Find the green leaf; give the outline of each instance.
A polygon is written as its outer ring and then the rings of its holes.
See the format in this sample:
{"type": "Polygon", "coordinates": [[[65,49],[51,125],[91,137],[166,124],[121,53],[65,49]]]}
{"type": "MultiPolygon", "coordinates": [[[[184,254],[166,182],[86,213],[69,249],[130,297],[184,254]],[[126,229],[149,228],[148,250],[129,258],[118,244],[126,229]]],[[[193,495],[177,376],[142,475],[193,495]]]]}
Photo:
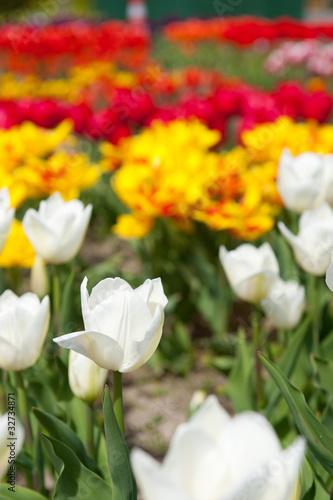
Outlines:
{"type": "Polygon", "coordinates": [[[60,331],[62,335],[76,330],[76,322],[74,302],[74,297],[73,290],[75,278],[77,273],[73,269],[67,277],[61,294],[60,321],[60,331]]]}
{"type": "Polygon", "coordinates": [[[245,333],[241,330],[238,335],[238,342],[236,348],[236,361],[229,377],[226,389],[228,395],[231,399],[237,412],[243,411],[255,408],[255,397],[253,389],[254,359],[254,349],[252,343],[246,341],[245,333]]]}
{"type": "Polygon", "coordinates": [[[331,400],[331,403],[327,405],[322,415],[322,423],[329,432],[333,435],[333,403],[331,400]]]}
{"type": "Polygon", "coordinates": [[[42,435],[42,441],[49,455],[58,475],[58,479],[55,486],[53,500],[86,500],[86,498],[112,500],[112,489],[102,478],[84,466],[75,453],[65,444],[55,439],[42,435]]]}
{"type": "Polygon", "coordinates": [[[329,332],[323,340],[321,344],[322,353],[323,352],[324,352],[326,357],[330,359],[333,358],[333,330],[329,332]]]}
{"type": "Polygon", "coordinates": [[[37,408],[33,408],[33,412],[43,428],[54,438],[68,445],[78,457],[84,466],[97,473],[99,472],[96,466],[90,457],[86,453],[83,443],[71,428],[61,420],[37,408]]]}
{"type": "Polygon", "coordinates": [[[179,321],[176,321],[173,326],[174,336],[175,340],[179,346],[180,350],[184,352],[187,352],[191,353],[193,350],[193,343],[187,326],[183,323],[179,321]]]}
{"type": "Polygon", "coordinates": [[[37,425],[37,432],[34,439],[33,446],[33,455],[35,467],[36,472],[39,484],[44,484],[44,466],[43,453],[41,439],[40,429],[40,425],[37,425]]]}
{"type": "Polygon", "coordinates": [[[39,380],[35,375],[29,382],[29,387],[30,393],[35,401],[40,406],[50,413],[54,414],[58,412],[57,404],[57,400],[55,395],[52,389],[52,384],[51,384],[47,374],[44,371],[43,375],[39,374],[39,380]]]}
{"type": "Polygon", "coordinates": [[[109,468],[113,484],[114,494],[114,500],[137,500],[137,489],[135,480],[130,466],[129,451],[118,425],[115,415],[109,389],[106,386],[103,397],[103,405],[104,425],[106,438],[107,452],[109,468]]]}
{"type": "Polygon", "coordinates": [[[55,387],[58,402],[61,401],[69,401],[73,398],[73,394],[70,388],[68,378],[68,367],[58,356],[55,361],[56,367],[54,374],[56,375],[57,379],[53,381],[52,387],[55,387]]]}
{"type": "Polygon", "coordinates": [[[333,396],[333,363],[331,360],[320,357],[316,355],[313,355],[312,358],[314,362],[316,367],[320,385],[322,389],[326,391],[333,396]]]}
{"type": "Polygon", "coordinates": [[[331,496],[326,489],[318,479],[315,479],[315,493],[313,497],[309,498],[309,500],[315,499],[316,500],[330,500],[331,498],[331,496]]]}
{"type": "MultiPolygon", "coordinates": [[[[302,346],[309,331],[309,328],[314,316],[313,312],[306,317],[293,335],[279,362],[279,366],[288,378],[292,373],[299,355],[302,346]]],[[[268,399],[265,411],[266,418],[271,417],[271,416],[281,395],[280,390],[272,380],[268,382],[266,392],[268,399]]]]}
{"type": "Polygon", "coordinates": [[[311,467],[307,459],[305,459],[302,467],[301,474],[301,496],[302,500],[312,500],[314,497],[315,488],[313,472],[311,467]]]}
{"type": "Polygon", "coordinates": [[[211,358],[207,358],[206,363],[207,365],[211,366],[217,370],[222,372],[226,372],[230,371],[233,367],[235,363],[235,358],[231,356],[218,356],[211,358]]]}
{"type": "Polygon", "coordinates": [[[10,484],[6,483],[0,484],[0,500],[38,500],[46,500],[46,497],[38,493],[23,487],[15,485],[15,491],[9,490],[10,484]]]}
{"type": "Polygon", "coordinates": [[[282,235],[275,231],[274,230],[271,234],[273,241],[272,245],[276,252],[277,257],[279,264],[281,279],[288,280],[292,279],[298,281],[299,279],[299,272],[291,249],[286,240],[282,235]]]}
{"type": "Polygon", "coordinates": [[[326,471],[333,475],[333,437],[317,419],[308,406],[302,393],[290,383],[281,370],[264,356],[259,354],[261,361],[280,389],[290,409],[296,424],[299,430],[305,437],[311,450],[326,471]]]}

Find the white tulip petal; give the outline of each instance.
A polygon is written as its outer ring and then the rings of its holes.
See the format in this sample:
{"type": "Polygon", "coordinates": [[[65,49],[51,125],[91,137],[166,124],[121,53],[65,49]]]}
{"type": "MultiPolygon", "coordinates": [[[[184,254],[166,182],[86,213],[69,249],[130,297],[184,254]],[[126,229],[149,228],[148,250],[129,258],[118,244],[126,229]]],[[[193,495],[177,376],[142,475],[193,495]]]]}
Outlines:
{"type": "Polygon", "coordinates": [[[37,295],[31,292],[27,292],[20,296],[19,301],[20,305],[25,308],[29,311],[31,312],[32,311],[37,310],[40,305],[40,301],[37,295]]]}
{"type": "Polygon", "coordinates": [[[324,155],[310,152],[302,153],[295,157],[290,152],[285,150],[282,154],[278,166],[277,179],[276,186],[285,206],[291,210],[300,213],[307,209],[316,207],[325,200],[326,190],[325,180],[327,176],[324,155]]]}
{"type": "Polygon", "coordinates": [[[98,332],[88,332],[84,331],[72,333],[53,339],[53,341],[62,347],[73,350],[78,353],[89,358],[102,368],[109,370],[118,371],[123,359],[124,355],[123,351],[117,342],[108,336],[98,332]]]}
{"type": "Polygon", "coordinates": [[[148,301],[159,304],[164,308],[165,308],[168,302],[168,300],[163,290],[162,282],[160,278],[156,278],[152,280],[153,288],[148,301]]]}
{"type": "Polygon", "coordinates": [[[313,225],[317,226],[316,225],[320,222],[333,222],[333,212],[331,206],[327,202],[323,202],[319,207],[313,210],[306,210],[302,215],[299,220],[299,227],[300,233],[306,228],[313,225]]]}
{"type": "MultiPolygon", "coordinates": [[[[92,205],[87,205],[81,215],[78,214],[72,225],[72,231],[68,231],[68,241],[66,246],[65,244],[63,248],[64,249],[60,250],[61,258],[69,260],[73,258],[78,252],[81,247],[87,231],[89,224],[91,216],[92,210],[92,205]]],[[[59,261],[63,263],[63,260],[59,261]]]]}
{"type": "Polygon", "coordinates": [[[50,312],[49,297],[45,296],[42,301],[38,310],[30,322],[29,327],[25,336],[29,339],[29,343],[26,348],[25,352],[22,352],[22,367],[25,362],[26,367],[30,366],[36,362],[41,353],[42,348],[46,337],[49,325],[50,317],[50,312]],[[29,361],[28,351],[30,354],[30,359],[29,361]]]}
{"type": "Polygon", "coordinates": [[[55,233],[54,229],[50,227],[41,219],[36,211],[32,209],[28,209],[23,219],[22,223],[25,234],[32,244],[37,254],[39,254],[46,262],[50,262],[53,258],[55,249],[57,249],[59,245],[59,236],[55,233]]]}
{"type": "Polygon", "coordinates": [[[225,452],[226,457],[238,457],[234,460],[230,460],[228,468],[228,477],[229,487],[232,487],[238,483],[240,477],[246,477],[255,470],[271,460],[273,456],[278,456],[281,450],[281,446],[278,438],[273,428],[265,418],[258,413],[252,412],[243,412],[230,419],[228,426],[218,442],[225,452]]]}
{"type": "Polygon", "coordinates": [[[55,212],[57,212],[62,209],[62,208],[64,204],[65,203],[63,198],[59,192],[54,192],[47,200],[43,200],[40,202],[39,211],[42,218],[42,219],[46,220],[53,216],[55,212]]]}
{"type": "MultiPolygon", "coordinates": [[[[87,310],[87,306],[88,304],[88,309],[91,310],[104,301],[108,299],[113,295],[122,292],[132,292],[133,290],[131,286],[124,280],[118,277],[116,278],[107,278],[101,281],[93,288],[89,297],[88,293],[86,290],[84,297],[88,297],[87,305],[85,304],[85,313],[87,310]]],[[[85,278],[81,286],[81,295],[85,289],[87,290],[87,278],[85,278]]]]}
{"type": "Polygon", "coordinates": [[[277,223],[280,231],[290,244],[293,250],[297,262],[303,269],[312,274],[319,276],[324,275],[330,263],[330,257],[333,247],[333,233],[331,230],[332,221],[327,224],[318,221],[317,224],[304,225],[302,230],[297,237],[281,222],[277,223]]]}
{"type": "Polygon", "coordinates": [[[23,219],[23,227],[26,234],[33,246],[37,254],[43,258],[47,263],[59,264],[67,261],[73,258],[77,253],[82,244],[90,220],[92,209],[91,204],[84,208],[84,206],[80,200],[72,200],[66,203],[59,193],[54,193],[48,200],[40,202],[39,212],[32,209],[28,210],[23,219]]]}
{"type": "Polygon", "coordinates": [[[69,359],[69,384],[72,391],[76,396],[88,403],[91,403],[98,399],[101,395],[107,378],[108,370],[102,368],[90,359],[72,350],[71,349],[69,359]]]}
{"type": "Polygon", "coordinates": [[[249,500],[293,500],[293,496],[298,478],[298,476],[305,451],[305,442],[304,438],[300,437],[288,448],[282,451],[274,458],[270,457],[266,463],[253,470],[247,477],[243,477],[236,483],[232,491],[227,494],[224,493],[218,500],[238,500],[243,497],[249,500]]]}
{"type": "Polygon", "coordinates": [[[18,303],[19,299],[17,295],[12,291],[12,290],[8,289],[0,296],[0,311],[5,310],[10,307],[14,306],[18,303]]]}
{"type": "Polygon", "coordinates": [[[279,265],[276,257],[269,243],[265,242],[258,249],[258,251],[262,253],[263,257],[263,263],[264,269],[278,274],[279,272],[279,265]]]}
{"type": "Polygon", "coordinates": [[[23,342],[23,336],[18,324],[16,313],[16,307],[14,308],[10,308],[6,310],[2,310],[0,313],[0,338],[5,339],[10,343],[17,346],[20,350],[23,342]]]}
{"type": "Polygon", "coordinates": [[[90,316],[98,326],[97,331],[101,332],[117,341],[125,353],[128,350],[132,341],[142,341],[152,322],[152,315],[147,305],[142,298],[133,293],[127,292],[123,292],[112,296],[107,300],[99,304],[91,311],[90,316]]]}
{"type": "Polygon", "coordinates": [[[15,209],[11,207],[10,198],[10,194],[8,189],[9,188],[5,187],[0,190],[0,252],[2,251],[5,245],[10,234],[11,228],[13,221],[15,213],[15,209]]]}
{"type": "Polygon", "coordinates": [[[283,329],[290,329],[295,327],[299,322],[305,307],[305,288],[301,286],[295,281],[291,281],[285,282],[279,279],[274,285],[265,299],[261,303],[263,309],[275,327],[283,329]]]}
{"type": "Polygon", "coordinates": [[[209,436],[217,440],[219,440],[231,418],[227,411],[220,405],[216,396],[210,395],[206,399],[202,405],[190,419],[188,425],[199,429],[205,432],[209,436]]]}
{"type": "Polygon", "coordinates": [[[46,295],[41,304],[36,294],[28,293],[18,297],[8,289],[0,298],[0,340],[1,344],[0,363],[0,367],[9,370],[18,371],[32,366],[39,357],[48,329],[50,313],[49,310],[49,299],[46,295]]]}
{"type": "Polygon", "coordinates": [[[1,346],[0,355],[0,367],[5,370],[13,370],[13,368],[17,366],[17,360],[20,354],[20,349],[13,344],[13,343],[9,341],[4,337],[0,336],[0,342],[1,346]]]}
{"type": "Polygon", "coordinates": [[[220,248],[219,256],[228,280],[236,295],[243,300],[250,302],[258,302],[264,298],[277,278],[279,273],[279,266],[275,255],[272,249],[268,243],[265,243],[258,248],[250,244],[243,244],[234,250],[228,252],[224,246],[220,248]]]}
{"type": "Polygon", "coordinates": [[[138,449],[134,449],[131,454],[131,463],[144,498],[146,500],[193,500],[192,497],[181,491],[173,484],[172,477],[166,476],[162,469],[160,464],[146,453],[138,449]]]}
{"type": "Polygon", "coordinates": [[[242,299],[251,303],[256,303],[260,301],[265,298],[276,281],[278,276],[272,272],[260,272],[240,282],[236,285],[234,285],[234,290],[237,296],[242,299]]]}
{"type": "Polygon", "coordinates": [[[197,500],[214,498],[214,494],[218,487],[224,474],[221,464],[226,463],[227,457],[223,450],[215,445],[214,440],[209,438],[206,433],[197,429],[189,428],[187,424],[182,424],[176,430],[163,464],[163,471],[166,476],[172,478],[173,483],[181,490],[188,492],[193,500],[197,500]]]}
{"type": "Polygon", "coordinates": [[[132,342],[130,343],[128,353],[125,352],[124,362],[119,371],[124,372],[122,373],[133,371],[138,368],[148,360],[156,350],[161,338],[164,319],[164,314],[162,306],[158,305],[156,309],[154,317],[153,317],[150,325],[146,331],[143,339],[138,341],[133,338],[132,342]]]}
{"type": "Polygon", "coordinates": [[[147,279],[144,283],[135,289],[134,288],[134,292],[138,295],[139,295],[147,304],[149,300],[154,287],[153,281],[149,279],[147,279]]]}
{"type": "Polygon", "coordinates": [[[10,208],[11,204],[10,199],[10,192],[8,188],[9,187],[3,187],[0,191],[0,210],[3,211],[4,211],[10,208]]]}

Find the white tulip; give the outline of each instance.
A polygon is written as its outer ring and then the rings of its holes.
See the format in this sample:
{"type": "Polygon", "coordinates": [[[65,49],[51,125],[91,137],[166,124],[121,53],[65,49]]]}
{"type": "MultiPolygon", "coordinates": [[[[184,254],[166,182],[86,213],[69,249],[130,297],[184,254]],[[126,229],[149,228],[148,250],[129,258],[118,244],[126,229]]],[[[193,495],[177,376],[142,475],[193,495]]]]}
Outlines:
{"type": "Polygon", "coordinates": [[[38,211],[29,208],[23,218],[23,228],[27,236],[38,255],[44,259],[46,263],[58,264],[66,262],[73,258],[78,252],[83,242],[87,230],[91,215],[92,209],[92,204],[85,207],[80,200],[72,200],[65,202],[59,193],[55,193],[46,200],[41,202],[38,211]]]}
{"type": "Polygon", "coordinates": [[[37,361],[42,349],[48,329],[50,316],[49,305],[49,297],[47,296],[40,302],[38,296],[32,293],[26,293],[19,297],[10,290],[6,290],[0,297],[0,368],[7,370],[19,371],[31,366],[37,361]]]}
{"type": "Polygon", "coordinates": [[[69,359],[69,384],[73,394],[87,403],[91,403],[98,399],[101,395],[108,375],[108,370],[100,367],[92,360],[72,350],[71,349],[69,359]]]}
{"type": "Polygon", "coordinates": [[[71,349],[89,358],[103,368],[123,372],[129,372],[138,368],[148,360],[156,349],[161,338],[164,319],[164,308],[167,303],[160,278],[145,281],[144,284],[133,290],[127,282],[119,278],[113,278],[104,279],[95,286],[89,296],[87,289],[87,277],[81,284],[81,302],[85,331],[68,334],[54,339],[60,346],[71,349]]]}
{"type": "Polygon", "coordinates": [[[15,209],[11,208],[10,199],[9,189],[5,187],[0,190],[0,252],[2,251],[6,243],[9,236],[15,213],[15,209]]]}
{"type": "MultiPolygon", "coordinates": [[[[24,431],[23,427],[19,421],[15,417],[15,435],[9,435],[8,430],[8,414],[0,415],[0,482],[5,475],[7,471],[10,467],[15,464],[11,461],[14,457],[9,446],[11,439],[13,443],[15,437],[15,446],[14,444],[15,452],[15,459],[22,448],[24,441],[24,431]]],[[[14,416],[10,415],[12,418],[14,416]]]]}
{"type": "Polygon", "coordinates": [[[326,199],[327,185],[326,178],[328,173],[328,169],[333,167],[333,155],[328,155],[318,154],[311,152],[305,152],[294,157],[287,148],[282,153],[279,162],[277,176],[277,188],[285,206],[289,209],[301,214],[304,210],[316,208],[326,199]]]}
{"type": "Polygon", "coordinates": [[[249,500],[291,500],[295,492],[299,471],[305,450],[305,440],[300,436],[287,450],[282,450],[279,440],[273,428],[263,416],[254,412],[245,412],[231,418],[219,404],[215,396],[210,396],[188,422],[179,426],[176,431],[162,465],[143,451],[136,449],[130,454],[135,475],[143,496],[144,500],[237,500],[243,498],[249,500]]]}
{"type": "Polygon", "coordinates": [[[296,281],[290,281],[286,282],[279,279],[273,286],[265,299],[261,303],[262,306],[266,314],[270,319],[272,323],[276,328],[287,329],[293,329],[299,322],[305,307],[305,288],[297,283],[296,281]]]}
{"type": "Polygon", "coordinates": [[[333,210],[325,201],[317,209],[311,210],[306,210],[301,216],[299,220],[299,232],[297,236],[292,233],[282,222],[278,222],[278,227],[291,246],[293,250],[296,260],[302,269],[312,274],[319,276],[324,275],[331,261],[331,255],[333,248],[333,210]]]}
{"type": "Polygon", "coordinates": [[[234,250],[228,252],[224,246],[220,247],[219,257],[229,282],[236,295],[243,300],[253,303],[258,302],[266,296],[279,274],[279,266],[275,255],[269,243],[265,243],[258,248],[250,244],[243,244],[234,250]]]}

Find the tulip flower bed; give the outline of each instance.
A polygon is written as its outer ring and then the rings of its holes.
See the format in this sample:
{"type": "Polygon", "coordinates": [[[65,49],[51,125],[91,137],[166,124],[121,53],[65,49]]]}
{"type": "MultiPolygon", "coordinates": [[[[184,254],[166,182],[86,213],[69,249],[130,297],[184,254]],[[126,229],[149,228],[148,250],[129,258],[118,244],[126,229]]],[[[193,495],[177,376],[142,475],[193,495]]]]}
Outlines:
{"type": "Polygon", "coordinates": [[[269,55],[265,63],[265,67],[268,72],[275,74],[280,74],[284,72],[288,69],[288,66],[299,66],[304,65],[307,72],[311,75],[317,75],[321,77],[327,77],[331,76],[332,72],[333,46],[332,42],[328,43],[323,43],[316,40],[305,40],[307,41],[295,42],[288,42],[282,43],[279,47],[274,49],[269,55]]]}
{"type": "Polygon", "coordinates": [[[268,65],[274,66],[274,40],[289,39],[276,49],[288,57],[290,48],[321,51],[320,33],[332,39],[332,28],[287,21],[271,22],[249,18],[178,22],[164,28],[164,37],[184,44],[178,55],[167,53],[169,41],[153,37],[145,26],[114,22],[99,24],[67,23],[39,28],[5,26],[0,29],[1,64],[0,99],[0,499],[37,500],[54,499],[167,500],[235,500],[241,498],[268,500],[330,500],[333,489],[333,308],[333,128],[331,117],[333,101],[328,81],[271,80],[261,87],[266,50],[259,56],[249,44],[261,37],[273,46],[268,65]],[[214,56],[220,43],[235,42],[226,52],[236,67],[240,48],[249,58],[252,73],[234,76],[214,65],[182,67],[186,57],[198,57],[201,41],[209,38],[214,56]]]}

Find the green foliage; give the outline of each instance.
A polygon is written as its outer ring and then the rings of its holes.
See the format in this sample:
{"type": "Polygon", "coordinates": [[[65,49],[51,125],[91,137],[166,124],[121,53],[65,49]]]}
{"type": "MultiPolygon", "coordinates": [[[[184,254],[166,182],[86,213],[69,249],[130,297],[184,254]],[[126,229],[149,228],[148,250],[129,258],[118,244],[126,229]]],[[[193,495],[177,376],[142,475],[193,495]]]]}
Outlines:
{"type": "MultiPolygon", "coordinates": [[[[287,377],[290,377],[295,367],[296,363],[299,358],[301,350],[306,338],[310,331],[310,326],[313,319],[313,314],[309,314],[304,320],[298,328],[296,332],[294,332],[288,345],[284,351],[279,362],[280,369],[285,373],[287,377]]],[[[279,399],[281,392],[272,379],[267,384],[266,395],[267,393],[267,403],[264,411],[267,418],[273,417],[272,415],[279,399]]]]}
{"type": "Polygon", "coordinates": [[[322,466],[328,471],[330,475],[333,475],[333,437],[311,411],[306,402],[303,394],[289,382],[287,378],[280,369],[261,354],[259,354],[261,361],[266,369],[272,377],[282,393],[289,407],[299,431],[306,437],[309,447],[322,466]]]}
{"type": "Polygon", "coordinates": [[[137,500],[137,492],[136,483],[130,466],[129,453],[126,443],[119,428],[114,411],[109,389],[107,386],[104,391],[103,402],[103,410],[107,452],[109,468],[112,480],[114,493],[113,500],[137,500]]]}
{"type": "Polygon", "coordinates": [[[14,497],[17,500],[44,500],[47,498],[39,493],[20,486],[16,484],[14,492],[7,489],[11,486],[6,483],[3,484],[0,484],[0,500],[13,500],[14,497]]]}
{"type": "Polygon", "coordinates": [[[57,418],[41,410],[34,408],[33,413],[38,420],[42,428],[52,436],[53,438],[66,443],[73,451],[84,466],[97,473],[98,471],[94,463],[86,452],[83,443],[73,430],[66,424],[57,418]]]}
{"type": "Polygon", "coordinates": [[[244,331],[240,330],[238,337],[238,341],[236,349],[236,362],[229,376],[226,390],[227,394],[232,401],[236,412],[254,409],[256,406],[254,388],[254,359],[255,353],[253,345],[251,342],[247,342],[244,331]]]}
{"type": "MultiPolygon", "coordinates": [[[[263,64],[268,55],[268,49],[248,48],[244,50],[239,49],[236,45],[225,43],[220,44],[208,41],[198,43],[190,48],[179,45],[168,41],[158,34],[154,40],[154,49],[153,56],[167,69],[174,69],[189,66],[197,66],[201,68],[221,70],[226,76],[238,77],[245,81],[249,84],[261,87],[265,89],[272,89],[276,84],[276,76],[268,74],[263,68],[263,64]]],[[[286,71],[286,79],[304,80],[305,73],[304,68],[293,67],[286,71]]]]}
{"type": "Polygon", "coordinates": [[[88,497],[93,499],[108,498],[112,498],[112,491],[111,486],[107,483],[99,476],[84,466],[72,449],[65,444],[55,439],[43,435],[42,438],[43,443],[50,457],[58,476],[54,491],[54,500],[69,500],[71,499],[84,500],[88,497]]]}

